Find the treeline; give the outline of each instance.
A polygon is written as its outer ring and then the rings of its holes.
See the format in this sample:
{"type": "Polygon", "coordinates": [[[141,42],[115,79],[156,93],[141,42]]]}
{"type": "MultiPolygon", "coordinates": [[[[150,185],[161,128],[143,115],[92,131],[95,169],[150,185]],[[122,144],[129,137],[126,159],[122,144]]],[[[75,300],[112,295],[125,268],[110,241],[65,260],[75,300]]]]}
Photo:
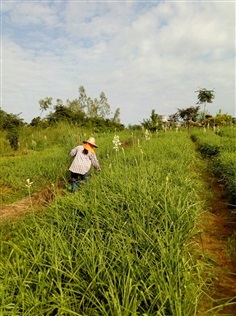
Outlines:
{"type": "Polygon", "coordinates": [[[124,125],[120,123],[120,110],[118,107],[113,114],[112,112],[106,96],[104,92],[101,92],[99,98],[92,99],[91,97],[88,97],[84,87],[80,85],[79,90],[79,97],[71,102],[68,98],[65,105],[61,99],[56,99],[56,104],[53,104],[53,98],[49,97],[39,100],[40,116],[33,118],[29,124],[24,122],[23,118],[19,118],[20,114],[16,114],[8,113],[0,109],[0,127],[1,131],[6,131],[6,138],[9,142],[12,149],[16,150],[18,149],[19,129],[24,126],[33,126],[39,128],[47,128],[63,122],[80,127],[87,128],[95,132],[101,132],[109,130],[116,130],[118,131],[126,129],[124,125]],[[49,114],[42,118],[42,113],[47,110],[51,110],[49,114]]]}
{"type": "Polygon", "coordinates": [[[224,114],[221,109],[215,116],[213,116],[200,111],[200,106],[191,106],[191,107],[179,109],[179,107],[177,112],[173,114],[168,116],[158,115],[155,111],[155,109],[152,110],[149,119],[143,119],[141,126],[145,129],[152,131],[150,132],[155,132],[164,128],[172,128],[180,126],[190,128],[191,126],[204,127],[212,127],[231,126],[236,123],[235,118],[228,114],[224,114]]]}
{"type": "Polygon", "coordinates": [[[84,87],[80,85],[79,90],[79,96],[75,100],[71,100],[67,99],[65,105],[61,99],[57,99],[55,105],[53,105],[53,99],[49,97],[39,100],[39,104],[41,112],[41,115],[33,119],[30,124],[32,126],[47,126],[64,121],[74,124],[81,127],[89,127],[93,125],[99,128],[111,127],[115,127],[119,129],[123,129],[124,127],[120,122],[120,110],[118,107],[113,114],[111,111],[111,108],[109,104],[106,96],[104,92],[101,92],[99,98],[92,98],[88,96],[84,87]],[[42,120],[41,117],[43,111],[49,110],[52,109],[48,115],[42,120]]]}

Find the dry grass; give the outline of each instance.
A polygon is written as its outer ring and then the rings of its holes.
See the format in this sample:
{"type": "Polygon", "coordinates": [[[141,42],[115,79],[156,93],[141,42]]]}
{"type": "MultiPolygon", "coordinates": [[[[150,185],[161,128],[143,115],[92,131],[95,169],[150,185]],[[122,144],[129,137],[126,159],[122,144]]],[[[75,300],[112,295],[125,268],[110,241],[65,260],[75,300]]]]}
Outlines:
{"type": "MultiPolygon", "coordinates": [[[[16,220],[30,212],[42,210],[47,204],[48,203],[54,199],[55,194],[52,189],[51,187],[47,187],[42,190],[42,191],[35,193],[30,196],[26,197],[11,204],[6,205],[2,205],[0,208],[0,222],[2,222],[12,220],[16,220]]],[[[57,189],[58,191],[61,189],[57,189]]]]}

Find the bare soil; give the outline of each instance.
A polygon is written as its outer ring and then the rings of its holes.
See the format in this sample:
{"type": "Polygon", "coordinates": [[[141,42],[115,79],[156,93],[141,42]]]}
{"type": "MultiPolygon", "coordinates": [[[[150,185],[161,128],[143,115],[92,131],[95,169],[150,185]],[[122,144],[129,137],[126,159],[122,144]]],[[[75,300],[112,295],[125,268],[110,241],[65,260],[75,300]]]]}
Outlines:
{"type": "Polygon", "coordinates": [[[209,299],[204,300],[201,315],[219,315],[236,316],[236,209],[232,209],[228,204],[224,188],[219,182],[209,174],[205,178],[207,182],[208,189],[211,193],[211,197],[208,201],[209,208],[202,215],[200,226],[202,232],[200,236],[198,245],[202,254],[202,260],[209,264],[211,268],[211,275],[213,278],[213,284],[210,284],[206,291],[209,296],[209,299]],[[222,304],[222,308],[215,308],[210,313],[202,312],[218,306],[222,304]]]}

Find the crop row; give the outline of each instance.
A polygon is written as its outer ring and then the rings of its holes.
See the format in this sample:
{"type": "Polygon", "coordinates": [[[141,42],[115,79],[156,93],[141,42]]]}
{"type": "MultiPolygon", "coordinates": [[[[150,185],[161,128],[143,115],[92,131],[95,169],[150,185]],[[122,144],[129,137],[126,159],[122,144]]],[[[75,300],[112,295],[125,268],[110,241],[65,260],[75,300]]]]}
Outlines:
{"type": "Polygon", "coordinates": [[[1,147],[1,152],[2,156],[0,161],[1,173],[0,185],[2,189],[1,204],[8,204],[16,201],[28,195],[27,180],[33,183],[31,187],[31,193],[34,193],[44,188],[52,185],[57,186],[59,181],[66,181],[67,174],[65,172],[70,161],[68,153],[73,146],[74,146],[75,138],[78,144],[78,134],[75,135],[75,130],[71,126],[65,125],[61,125],[57,128],[51,128],[39,130],[32,127],[22,128],[19,139],[20,143],[18,152],[11,149],[9,144],[5,144],[4,135],[3,131],[0,138],[1,143],[5,145],[1,147]]]}
{"type": "MultiPolygon", "coordinates": [[[[196,160],[195,149],[187,133],[154,134],[148,141],[140,135],[119,134],[123,145],[118,151],[114,151],[112,142],[114,135],[97,135],[96,139],[99,146],[97,153],[102,169],[100,173],[92,171],[88,184],[81,187],[75,195],[65,190],[63,196],[57,196],[55,200],[44,212],[39,214],[34,212],[18,222],[2,227],[1,258],[0,264],[1,274],[0,296],[1,300],[0,314],[5,315],[108,315],[116,316],[155,315],[193,316],[197,314],[197,310],[202,297],[202,288],[205,282],[202,278],[202,265],[193,254],[191,239],[197,232],[195,223],[201,211],[198,175],[193,171],[196,160]]],[[[51,165],[50,160],[56,153],[52,147],[38,155],[30,155],[32,164],[36,163],[34,157],[43,157],[54,173],[62,174],[62,159],[56,159],[51,165]]],[[[60,155],[64,157],[65,166],[68,162],[68,152],[73,140],[77,145],[77,137],[72,138],[62,146],[60,155]]],[[[20,168],[34,170],[28,159],[20,168]]],[[[40,173],[45,179],[45,170],[40,173]]],[[[12,165],[12,170],[16,172],[17,168],[12,165]]]]}
{"type": "Polygon", "coordinates": [[[196,143],[198,149],[204,157],[210,158],[209,161],[211,170],[220,180],[225,186],[227,191],[229,202],[234,208],[236,204],[236,132],[234,127],[222,129],[219,133],[216,133],[211,130],[204,131],[200,130],[195,130],[191,135],[192,140],[196,143]]]}

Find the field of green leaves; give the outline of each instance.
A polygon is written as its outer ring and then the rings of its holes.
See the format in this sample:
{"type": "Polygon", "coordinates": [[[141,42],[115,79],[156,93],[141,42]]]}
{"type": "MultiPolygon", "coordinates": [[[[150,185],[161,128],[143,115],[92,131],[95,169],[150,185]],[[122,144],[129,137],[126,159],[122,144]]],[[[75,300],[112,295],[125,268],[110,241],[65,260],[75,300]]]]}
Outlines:
{"type": "MultiPolygon", "coordinates": [[[[208,143],[206,135],[201,131],[193,131],[191,136],[186,130],[161,132],[153,134],[148,138],[140,132],[130,131],[93,134],[99,147],[96,151],[102,171],[91,170],[89,182],[73,195],[70,191],[68,167],[71,161],[70,150],[78,144],[78,137],[82,141],[92,135],[92,131],[85,131],[62,125],[55,129],[38,130],[24,127],[20,135],[20,148],[18,152],[14,152],[5,144],[1,160],[2,179],[0,185],[4,188],[1,203],[8,204],[48,187],[54,188],[63,183],[61,193],[41,212],[35,212],[33,203],[31,213],[17,221],[1,223],[0,296],[0,315],[22,315],[36,316],[40,315],[127,316],[168,316],[196,316],[207,285],[211,282],[205,272],[208,268],[199,258],[194,245],[194,237],[199,233],[197,224],[204,207],[202,196],[203,190],[198,173],[200,155],[196,150],[196,144],[202,153],[202,143],[208,143]],[[116,133],[122,144],[115,151],[113,141],[116,133]]],[[[232,149],[225,150],[226,146],[219,146],[212,162],[212,168],[221,175],[229,190],[230,196],[234,196],[232,179],[236,160],[231,159],[235,153],[232,149]]],[[[234,137],[225,134],[217,135],[213,133],[209,145],[214,141],[214,137],[227,137],[230,147],[234,137]]],[[[205,315],[216,315],[208,309],[205,315]]],[[[4,134],[0,140],[4,144],[4,134]]]]}
{"type": "Polygon", "coordinates": [[[236,204],[236,132],[235,128],[231,127],[225,127],[220,130],[216,133],[212,130],[203,131],[199,130],[194,131],[191,135],[191,137],[196,143],[198,149],[204,157],[208,157],[210,160],[210,168],[212,173],[219,178],[222,183],[226,188],[229,202],[234,208],[236,204]]]}

